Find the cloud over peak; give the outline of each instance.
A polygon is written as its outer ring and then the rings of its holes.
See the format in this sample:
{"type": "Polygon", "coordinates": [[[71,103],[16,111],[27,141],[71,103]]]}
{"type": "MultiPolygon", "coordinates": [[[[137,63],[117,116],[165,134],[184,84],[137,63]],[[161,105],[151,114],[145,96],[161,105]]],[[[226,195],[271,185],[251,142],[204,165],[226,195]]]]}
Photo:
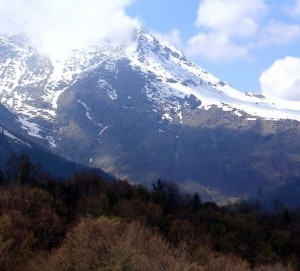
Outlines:
{"type": "Polygon", "coordinates": [[[122,43],[130,41],[133,29],[138,25],[138,21],[126,15],[125,10],[132,2],[132,0],[112,0],[108,1],[102,0],[51,0],[47,1],[41,0],[29,0],[25,5],[23,0],[12,0],[8,1],[0,0],[0,32],[7,34],[25,34],[37,48],[44,53],[55,54],[63,54],[71,49],[89,45],[95,45],[108,40],[112,42],[122,43]]]}

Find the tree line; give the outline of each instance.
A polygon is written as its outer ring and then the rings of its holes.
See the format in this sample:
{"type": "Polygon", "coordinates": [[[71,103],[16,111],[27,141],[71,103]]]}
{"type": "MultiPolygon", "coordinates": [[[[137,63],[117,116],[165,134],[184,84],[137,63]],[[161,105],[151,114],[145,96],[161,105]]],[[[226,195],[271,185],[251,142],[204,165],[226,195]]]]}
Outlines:
{"type": "Polygon", "coordinates": [[[162,270],[202,270],[206,271],[219,270],[243,271],[254,270],[300,270],[300,209],[289,210],[279,202],[275,202],[273,211],[266,210],[260,205],[242,201],[224,206],[219,206],[212,202],[203,202],[198,193],[188,194],[181,191],[176,183],[157,179],[150,190],[139,184],[132,184],[126,180],[107,180],[92,170],[78,173],[66,180],[53,178],[44,172],[25,155],[14,155],[0,171],[0,270],[162,270]]]}

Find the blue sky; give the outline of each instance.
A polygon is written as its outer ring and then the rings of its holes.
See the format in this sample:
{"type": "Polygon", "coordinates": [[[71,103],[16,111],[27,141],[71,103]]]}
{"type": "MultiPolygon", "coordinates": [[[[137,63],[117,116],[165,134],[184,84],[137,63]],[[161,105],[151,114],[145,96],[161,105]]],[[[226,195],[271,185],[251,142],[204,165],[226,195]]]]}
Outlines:
{"type": "MultiPolygon", "coordinates": [[[[293,84],[288,81],[296,81],[296,87],[300,86],[299,82],[300,78],[300,1],[292,0],[271,0],[267,1],[259,0],[179,0],[175,1],[169,0],[135,0],[127,10],[130,16],[137,16],[146,28],[179,47],[193,62],[243,91],[259,92],[261,90],[260,79],[262,73],[270,68],[269,73],[265,73],[265,83],[261,83],[266,94],[275,95],[292,100],[292,94],[280,94],[278,90],[269,91],[267,86],[278,76],[284,76],[283,70],[288,70],[290,65],[292,69],[298,68],[299,75],[282,82],[274,82],[278,85],[293,84]],[[225,41],[217,41],[218,35],[223,37],[225,41]],[[278,67],[272,65],[276,62],[278,67]]],[[[285,91],[298,92],[292,88],[285,91]]],[[[273,89],[277,86],[269,86],[273,89]]]]}
{"type": "Polygon", "coordinates": [[[244,91],[257,92],[289,100],[300,100],[300,0],[108,0],[30,0],[24,6],[24,0],[0,0],[0,33],[9,34],[24,33],[41,52],[60,56],[64,55],[72,49],[87,45],[95,45],[107,40],[123,44],[131,42],[132,32],[137,26],[143,26],[160,39],[166,40],[185,53],[188,58],[206,70],[233,85],[238,89],[244,91]]]}

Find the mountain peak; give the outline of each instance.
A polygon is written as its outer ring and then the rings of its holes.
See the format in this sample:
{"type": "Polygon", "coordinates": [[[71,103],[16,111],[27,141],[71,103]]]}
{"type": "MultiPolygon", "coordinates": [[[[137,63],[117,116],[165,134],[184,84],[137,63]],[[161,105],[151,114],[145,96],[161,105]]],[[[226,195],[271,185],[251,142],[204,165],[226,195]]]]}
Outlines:
{"type": "Polygon", "coordinates": [[[160,41],[148,31],[145,29],[141,27],[136,30],[136,40],[138,44],[137,52],[144,53],[148,50],[152,52],[157,55],[159,55],[163,58],[168,58],[172,56],[179,59],[183,61],[187,61],[187,60],[183,53],[170,44],[166,42],[160,41]]]}
{"type": "MultiPolygon", "coordinates": [[[[0,114],[0,126],[13,135],[29,138],[68,159],[86,165],[100,167],[117,175],[139,181],[160,178],[179,180],[203,180],[202,191],[210,179],[218,189],[226,186],[227,191],[240,189],[239,181],[245,178],[248,186],[257,189],[257,185],[251,183],[254,179],[265,185],[264,180],[269,179],[268,168],[273,166],[272,161],[264,160],[259,150],[266,148],[263,142],[269,142],[268,147],[276,149],[281,154],[276,142],[286,143],[281,137],[276,135],[280,129],[287,129],[286,142],[293,141],[295,132],[299,131],[300,111],[300,104],[282,101],[259,94],[243,93],[189,61],[184,54],[170,45],[157,39],[143,28],[136,30],[134,42],[128,46],[116,46],[109,44],[74,50],[67,59],[54,59],[41,55],[27,44],[12,38],[0,38],[0,102],[10,113],[0,114]],[[239,178],[231,174],[231,169],[236,167],[239,178]],[[253,150],[251,142],[257,145],[257,150],[253,150]],[[223,183],[225,177],[229,185],[223,183]],[[245,137],[250,143],[245,144],[245,137]],[[237,187],[232,187],[233,181],[237,187]]],[[[288,165],[287,174],[293,174],[294,166],[298,158],[292,153],[297,146],[294,144],[289,156],[281,158],[280,165],[286,169],[285,161],[293,161],[288,165]]]]}
{"type": "Polygon", "coordinates": [[[148,98],[158,106],[165,108],[177,108],[177,99],[193,96],[199,101],[202,109],[208,109],[214,106],[226,111],[230,111],[239,116],[249,116],[253,118],[280,119],[291,119],[300,120],[300,103],[284,101],[256,94],[244,93],[239,91],[230,85],[207,72],[188,60],[183,53],[167,43],[159,41],[144,28],[137,28],[135,34],[135,43],[129,47],[115,46],[109,43],[105,46],[93,47],[74,50],[68,59],[62,60],[50,59],[40,55],[27,45],[25,40],[18,37],[1,37],[0,42],[2,63],[0,67],[1,76],[0,85],[2,92],[0,96],[0,101],[14,111],[19,112],[30,118],[41,117],[46,119],[55,117],[58,98],[70,85],[75,83],[77,79],[105,64],[109,70],[109,65],[115,65],[121,59],[127,59],[131,67],[140,71],[140,74],[145,80],[142,90],[148,93],[148,98]],[[21,90],[25,85],[27,90],[21,90]],[[39,104],[35,97],[39,97],[39,104]]]}

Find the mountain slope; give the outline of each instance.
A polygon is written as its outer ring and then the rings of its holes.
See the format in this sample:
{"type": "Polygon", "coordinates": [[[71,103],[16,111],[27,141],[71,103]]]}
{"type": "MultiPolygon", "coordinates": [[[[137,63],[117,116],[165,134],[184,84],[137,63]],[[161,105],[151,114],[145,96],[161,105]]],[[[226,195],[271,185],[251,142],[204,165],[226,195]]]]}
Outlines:
{"type": "Polygon", "coordinates": [[[11,133],[4,128],[0,127],[0,169],[5,171],[8,162],[12,155],[27,155],[32,163],[37,164],[41,166],[41,170],[46,172],[50,174],[50,176],[57,178],[68,178],[77,173],[88,169],[86,167],[66,160],[59,156],[54,154],[48,150],[38,145],[34,142],[27,141],[27,138],[20,138],[11,133]]]}
{"type": "Polygon", "coordinates": [[[137,182],[150,183],[159,178],[182,182],[187,189],[196,189],[208,197],[216,197],[223,194],[235,196],[256,194],[259,190],[271,191],[300,176],[300,141],[296,135],[299,134],[300,104],[277,100],[257,94],[243,93],[188,61],[184,55],[173,47],[157,40],[144,30],[138,29],[134,41],[129,47],[115,46],[109,44],[77,50],[64,60],[53,59],[40,55],[23,40],[16,37],[0,37],[0,102],[11,112],[17,116],[16,120],[10,124],[12,131],[34,138],[37,143],[66,158],[81,164],[102,168],[117,175],[137,182]]]}

